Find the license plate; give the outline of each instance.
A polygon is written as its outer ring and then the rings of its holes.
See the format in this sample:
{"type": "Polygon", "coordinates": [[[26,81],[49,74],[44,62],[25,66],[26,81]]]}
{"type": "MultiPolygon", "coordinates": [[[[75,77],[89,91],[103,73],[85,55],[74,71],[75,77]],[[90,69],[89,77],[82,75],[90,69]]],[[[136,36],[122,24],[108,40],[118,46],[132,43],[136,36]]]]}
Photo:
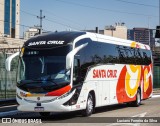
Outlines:
{"type": "Polygon", "coordinates": [[[44,111],[44,107],[35,107],[34,110],[37,111],[44,111]]]}

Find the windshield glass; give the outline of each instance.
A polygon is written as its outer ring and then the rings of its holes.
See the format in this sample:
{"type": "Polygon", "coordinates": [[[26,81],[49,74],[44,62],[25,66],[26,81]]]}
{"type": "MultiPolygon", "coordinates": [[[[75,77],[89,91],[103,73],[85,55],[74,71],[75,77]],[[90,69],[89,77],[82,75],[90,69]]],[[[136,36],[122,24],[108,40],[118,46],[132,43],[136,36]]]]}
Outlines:
{"type": "Polygon", "coordinates": [[[51,49],[40,50],[30,49],[25,49],[23,56],[20,59],[17,79],[18,83],[24,84],[22,83],[29,83],[31,80],[32,84],[34,80],[36,82],[39,81],[52,81],[57,84],[58,83],[65,82],[69,81],[70,76],[70,72],[66,70],[66,56],[69,52],[70,50],[70,46],[62,46],[64,47],[60,47],[51,49]]]}

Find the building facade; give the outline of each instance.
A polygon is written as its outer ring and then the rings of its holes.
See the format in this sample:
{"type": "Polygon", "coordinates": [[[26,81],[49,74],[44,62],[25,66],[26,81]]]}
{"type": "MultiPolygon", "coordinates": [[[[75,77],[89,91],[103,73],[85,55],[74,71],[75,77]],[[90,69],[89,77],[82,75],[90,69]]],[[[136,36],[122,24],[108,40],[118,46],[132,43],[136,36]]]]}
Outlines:
{"type": "Polygon", "coordinates": [[[3,36],[13,38],[19,38],[20,32],[20,24],[19,26],[20,22],[20,0],[0,0],[0,10],[1,8],[0,15],[0,36],[3,36]]]}
{"type": "Polygon", "coordinates": [[[104,29],[105,30],[99,30],[97,26],[95,30],[82,30],[85,31],[90,32],[97,33],[109,36],[117,37],[118,38],[127,39],[127,28],[124,24],[126,23],[115,23],[114,27],[113,25],[106,26],[104,29]]]}
{"type": "Polygon", "coordinates": [[[127,39],[127,26],[126,28],[125,23],[116,23],[115,26],[111,25],[110,26],[106,26],[104,31],[104,35],[107,35],[119,38],[126,39],[127,39]]]}
{"type": "Polygon", "coordinates": [[[134,28],[132,29],[128,29],[127,34],[127,39],[139,42],[145,44],[150,45],[152,47],[156,46],[155,45],[155,39],[153,35],[154,34],[152,29],[144,28],[134,28]]]}
{"type": "Polygon", "coordinates": [[[25,32],[24,39],[26,39],[26,40],[34,36],[39,33],[39,28],[33,27],[30,28],[25,32]]]}

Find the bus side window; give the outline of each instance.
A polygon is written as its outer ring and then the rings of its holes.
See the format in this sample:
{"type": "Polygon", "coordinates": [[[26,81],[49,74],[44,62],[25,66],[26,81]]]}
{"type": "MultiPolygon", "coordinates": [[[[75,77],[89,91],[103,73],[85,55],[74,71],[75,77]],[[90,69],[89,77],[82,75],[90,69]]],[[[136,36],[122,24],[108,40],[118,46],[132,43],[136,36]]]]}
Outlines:
{"type": "Polygon", "coordinates": [[[150,50],[143,50],[143,56],[144,64],[147,65],[151,64],[151,55],[149,51],[150,50]]]}
{"type": "Polygon", "coordinates": [[[80,80],[80,73],[79,75],[80,71],[80,59],[74,59],[74,63],[73,74],[73,80],[75,84],[79,84],[78,83],[80,80]]]}

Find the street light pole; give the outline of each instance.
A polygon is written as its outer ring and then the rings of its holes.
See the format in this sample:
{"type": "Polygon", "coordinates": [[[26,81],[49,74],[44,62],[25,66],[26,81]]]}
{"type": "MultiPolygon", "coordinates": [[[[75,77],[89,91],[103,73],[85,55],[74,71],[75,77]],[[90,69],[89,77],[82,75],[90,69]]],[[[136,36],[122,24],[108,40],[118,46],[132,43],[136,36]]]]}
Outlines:
{"type": "Polygon", "coordinates": [[[159,27],[160,25],[160,0],[159,1],[159,27]]]}
{"type": "MultiPolygon", "coordinates": [[[[160,25],[160,0],[159,1],[159,27],[160,25]]],[[[160,39],[159,37],[159,41],[160,43],[160,39]]]]}
{"type": "Polygon", "coordinates": [[[150,17],[148,15],[148,28],[149,40],[148,38],[149,43],[148,43],[151,48],[151,42],[150,29],[150,17]]]}
{"type": "Polygon", "coordinates": [[[42,16],[42,10],[40,10],[40,16],[38,16],[36,17],[40,19],[40,34],[42,34],[42,21],[45,17],[46,16],[42,16]]]}

